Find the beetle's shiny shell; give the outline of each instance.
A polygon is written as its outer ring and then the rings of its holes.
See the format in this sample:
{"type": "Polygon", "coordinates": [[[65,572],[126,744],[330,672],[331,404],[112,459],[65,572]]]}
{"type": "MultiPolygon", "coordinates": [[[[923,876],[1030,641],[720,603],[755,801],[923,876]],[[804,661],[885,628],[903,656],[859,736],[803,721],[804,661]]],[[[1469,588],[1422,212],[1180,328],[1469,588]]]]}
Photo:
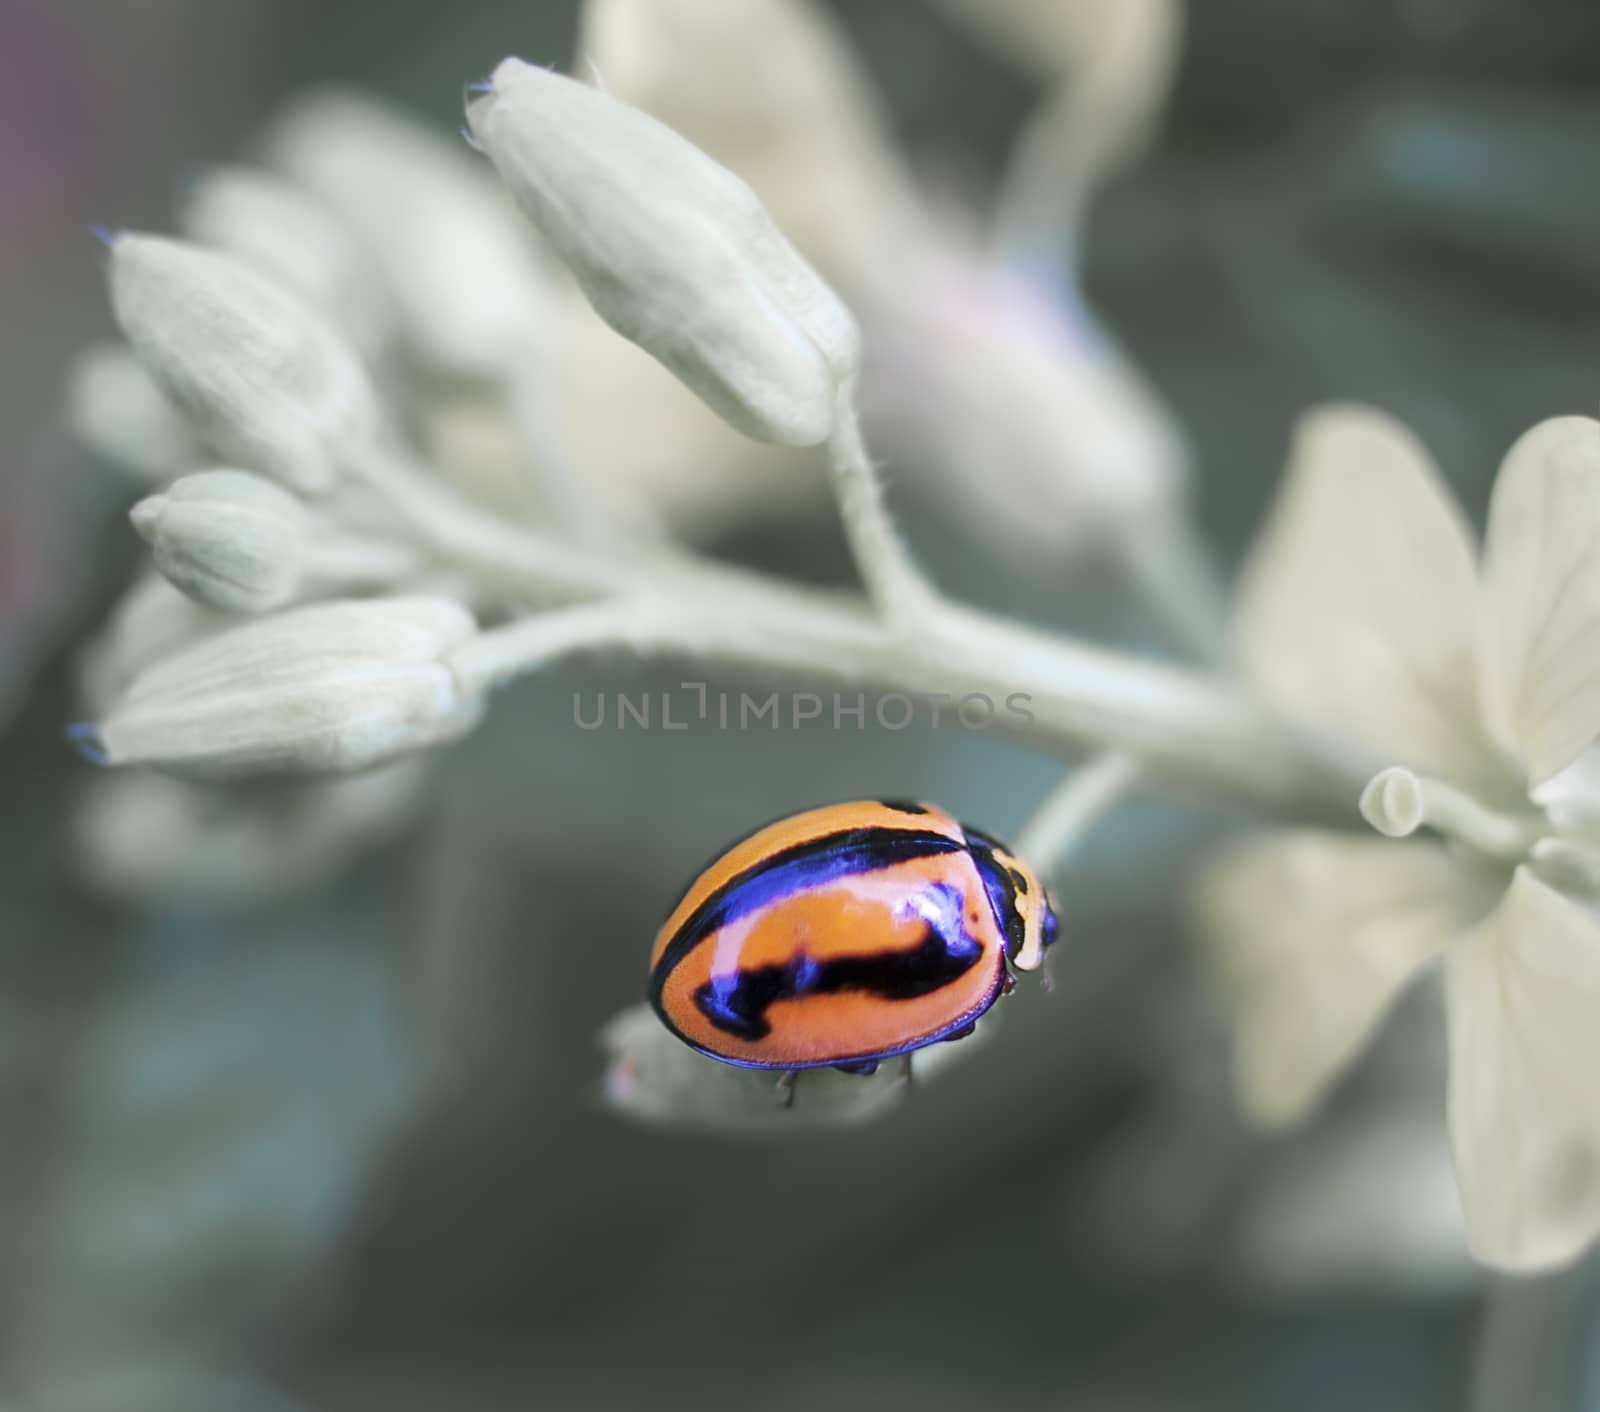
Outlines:
{"type": "Polygon", "coordinates": [[[1033,875],[995,843],[932,806],[866,801],[815,809],[774,823],[735,845],[693,881],[656,936],[651,958],[650,1001],[665,1024],[693,1048],[735,1065],[789,1070],[829,1065],[864,1066],[955,1036],[969,1028],[1008,987],[1008,961],[1029,946],[1037,954],[1049,907],[1033,875]]]}

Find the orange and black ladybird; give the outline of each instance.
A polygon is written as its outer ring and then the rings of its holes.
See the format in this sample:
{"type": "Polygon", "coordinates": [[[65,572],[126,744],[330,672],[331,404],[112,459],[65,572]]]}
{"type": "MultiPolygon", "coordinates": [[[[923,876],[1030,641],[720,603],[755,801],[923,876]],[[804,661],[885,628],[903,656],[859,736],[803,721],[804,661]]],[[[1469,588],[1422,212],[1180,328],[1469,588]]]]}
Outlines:
{"type": "Polygon", "coordinates": [[[1012,983],[1011,968],[1032,969],[1055,939],[1056,918],[1049,898],[1033,872],[995,840],[928,804],[863,800],[805,811],[764,827],[730,848],[691,883],[656,936],[650,963],[650,1003],[669,1029],[692,1048],[733,1065],[789,1071],[829,1066],[870,1074],[882,1060],[965,1035],[1012,983]]]}

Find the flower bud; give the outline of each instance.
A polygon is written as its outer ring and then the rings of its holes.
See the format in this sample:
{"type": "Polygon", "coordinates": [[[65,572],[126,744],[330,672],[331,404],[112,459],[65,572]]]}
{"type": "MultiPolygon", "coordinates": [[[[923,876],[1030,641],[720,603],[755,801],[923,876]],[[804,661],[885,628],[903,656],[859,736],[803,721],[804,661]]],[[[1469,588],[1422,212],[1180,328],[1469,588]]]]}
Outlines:
{"type": "Polygon", "coordinates": [[[81,354],[72,368],[68,398],[68,421],[76,436],[95,453],[139,481],[161,482],[201,462],[201,452],[192,429],[130,351],[117,343],[96,344],[81,354]]]}
{"type": "Polygon", "coordinates": [[[908,232],[925,218],[908,172],[894,148],[876,93],[852,46],[825,6],[803,0],[585,0],[579,53],[602,77],[604,90],[660,120],[751,184],[784,233],[829,278],[853,298],[875,283],[908,232]]]}
{"type": "Polygon", "coordinates": [[[156,565],[165,578],[197,602],[226,611],[258,614],[289,602],[298,585],[309,520],[300,502],[273,483],[245,472],[224,469],[202,472],[178,480],[163,493],[140,502],[130,513],[134,526],[151,547],[156,565]]]}
{"type": "Polygon", "coordinates": [[[445,655],[475,632],[473,618],[459,603],[445,598],[399,597],[318,603],[233,627],[160,662],[136,679],[86,742],[86,751],[113,765],[145,764],[183,775],[220,778],[275,771],[353,771],[457,738],[475,725],[481,704],[464,696],[445,655]]]}
{"type": "Polygon", "coordinates": [[[339,478],[342,462],[374,436],[380,418],[375,393],[356,354],[322,317],[282,286],[232,258],[181,241],[125,233],[114,240],[109,262],[115,316],[148,372],[190,416],[204,437],[222,457],[308,493],[325,492],[339,478]]]}
{"type": "Polygon", "coordinates": [[[1046,80],[1076,77],[1080,83],[1098,83],[1097,69],[1112,70],[1125,88],[1142,84],[1160,94],[1169,86],[1182,35],[1184,9],[1181,0],[1025,0],[937,0],[941,7],[965,24],[993,50],[1046,80]]]}
{"type": "Polygon", "coordinates": [[[904,284],[873,309],[874,342],[865,387],[869,425],[903,462],[921,467],[978,533],[1041,565],[1059,566],[1158,521],[1177,500],[1187,475],[1185,447],[1171,418],[1137,372],[1069,292],[1057,292],[965,250],[925,247],[915,259],[903,259],[904,284]]]}
{"type": "Polygon", "coordinates": [[[600,1044],[609,1058],[604,1091],[609,1106],[640,1121],[706,1130],[755,1133],[798,1132],[823,1126],[850,1126],[881,1116],[905,1096],[907,1089],[901,1061],[889,1061],[870,1076],[846,1074],[833,1069],[808,1070],[796,1076],[792,1105],[785,1097],[776,1071],[739,1068],[702,1055],[668,1032],[648,1005],[640,1005],[617,1014],[600,1033],[600,1044]]]}
{"type": "Polygon", "coordinates": [[[750,187],[667,127],[634,108],[562,76],[507,58],[496,70],[488,92],[468,105],[468,124],[522,208],[567,262],[594,308],[612,327],[653,354],[733,426],[758,439],[805,446],[825,440],[833,428],[838,391],[858,365],[859,337],[850,312],[779,231],[750,187]]]}
{"type": "Polygon", "coordinates": [[[112,772],[99,777],[87,793],[75,824],[73,846],[78,871],[98,892],[137,904],[171,906],[175,902],[217,907],[250,906],[280,900],[330,876],[361,853],[384,844],[409,827],[422,804],[427,771],[421,758],[412,758],[356,775],[309,779],[275,778],[220,787],[193,783],[146,772],[112,772]]]}
{"type": "Polygon", "coordinates": [[[497,380],[506,363],[542,338],[549,290],[538,252],[505,193],[459,143],[362,96],[322,92],[298,103],[275,123],[266,141],[266,160],[336,213],[359,240],[384,278],[397,307],[401,336],[422,366],[452,379],[497,380]]]}
{"type": "Polygon", "coordinates": [[[363,249],[337,215],[317,199],[268,174],[241,167],[225,167],[208,172],[189,190],[179,213],[179,226],[192,241],[232,256],[275,279],[313,305],[366,357],[380,351],[393,322],[392,298],[363,249]]]}

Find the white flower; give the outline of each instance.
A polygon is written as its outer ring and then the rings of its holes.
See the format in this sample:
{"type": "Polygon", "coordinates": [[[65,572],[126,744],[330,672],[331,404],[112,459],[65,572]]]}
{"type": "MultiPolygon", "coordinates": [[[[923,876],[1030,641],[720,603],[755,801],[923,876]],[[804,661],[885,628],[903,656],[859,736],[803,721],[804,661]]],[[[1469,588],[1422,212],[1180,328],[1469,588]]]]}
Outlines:
{"type": "Polygon", "coordinates": [[[749,186],[668,128],[636,109],[560,75],[508,58],[497,67],[487,92],[467,106],[468,124],[521,207],[561,255],[601,318],[662,361],[732,425],[759,439],[799,445],[821,443],[833,430],[839,389],[853,376],[859,357],[859,335],[847,309],[779,231],[749,186]]]}
{"type": "Polygon", "coordinates": [[[1356,1053],[1403,984],[1446,952],[1451,1056],[1450,1125],[1470,1242],[1479,1259],[1504,1268],[1533,1269],[1572,1259],[1600,1232],[1600,1092],[1587,1076],[1600,1056],[1600,782],[1592,745],[1600,729],[1600,424],[1577,416],[1543,422],[1512,447],[1495,484],[1481,569],[1466,525],[1418,443],[1390,418],[1362,408],[1330,408],[1304,423],[1282,494],[1242,579],[1238,625],[1241,665],[1288,716],[1385,764],[1360,801],[1369,822],[1399,842],[1306,831],[1248,843],[1213,870],[1198,892],[1201,924],[1240,1026],[1237,1075],[1247,1105],[1268,1122],[1300,1116],[1356,1053]],[[1407,837],[1425,825],[1437,839],[1407,837]]]}
{"type": "Polygon", "coordinates": [[[341,475],[343,459],[367,446],[380,424],[377,397],[355,352],[325,320],[290,291],[235,259],[177,240],[127,233],[113,239],[109,265],[114,312],[141,362],[166,393],[188,413],[201,434],[224,459],[312,494],[329,490],[341,475]]]}
{"type": "Polygon", "coordinates": [[[90,753],[113,765],[143,764],[194,777],[217,778],[275,771],[354,771],[458,738],[476,723],[482,703],[464,694],[446,658],[449,651],[475,634],[474,620],[458,602],[446,598],[396,597],[315,604],[232,627],[159,662],[138,677],[95,729],[80,733],[90,753]]]}
{"type": "Polygon", "coordinates": [[[247,472],[219,469],[187,476],[135,506],[130,516],[138,532],[151,546],[155,562],[164,577],[199,602],[224,611],[257,613],[281,606],[293,597],[299,582],[310,520],[301,503],[279,486],[247,472]]]}

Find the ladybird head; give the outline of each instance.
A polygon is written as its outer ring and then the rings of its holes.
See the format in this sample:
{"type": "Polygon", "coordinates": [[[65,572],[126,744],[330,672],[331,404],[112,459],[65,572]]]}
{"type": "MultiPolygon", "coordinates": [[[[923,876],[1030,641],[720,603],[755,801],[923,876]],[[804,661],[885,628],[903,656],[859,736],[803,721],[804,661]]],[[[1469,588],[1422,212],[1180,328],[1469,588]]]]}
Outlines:
{"type": "Polygon", "coordinates": [[[996,840],[971,828],[965,828],[967,839],[1004,933],[1008,958],[1018,970],[1032,970],[1040,966],[1045,949],[1055,943],[1057,931],[1056,915],[1048,894],[1033,870],[996,840]]]}
{"type": "Polygon", "coordinates": [[[1022,942],[1011,955],[1012,964],[1019,970],[1032,971],[1043,962],[1045,950],[1054,945],[1057,939],[1058,924],[1052,899],[1034,872],[1019,860],[1008,856],[1007,864],[1017,875],[1012,879],[1016,886],[1015,906],[1021,921],[1022,942]]]}

